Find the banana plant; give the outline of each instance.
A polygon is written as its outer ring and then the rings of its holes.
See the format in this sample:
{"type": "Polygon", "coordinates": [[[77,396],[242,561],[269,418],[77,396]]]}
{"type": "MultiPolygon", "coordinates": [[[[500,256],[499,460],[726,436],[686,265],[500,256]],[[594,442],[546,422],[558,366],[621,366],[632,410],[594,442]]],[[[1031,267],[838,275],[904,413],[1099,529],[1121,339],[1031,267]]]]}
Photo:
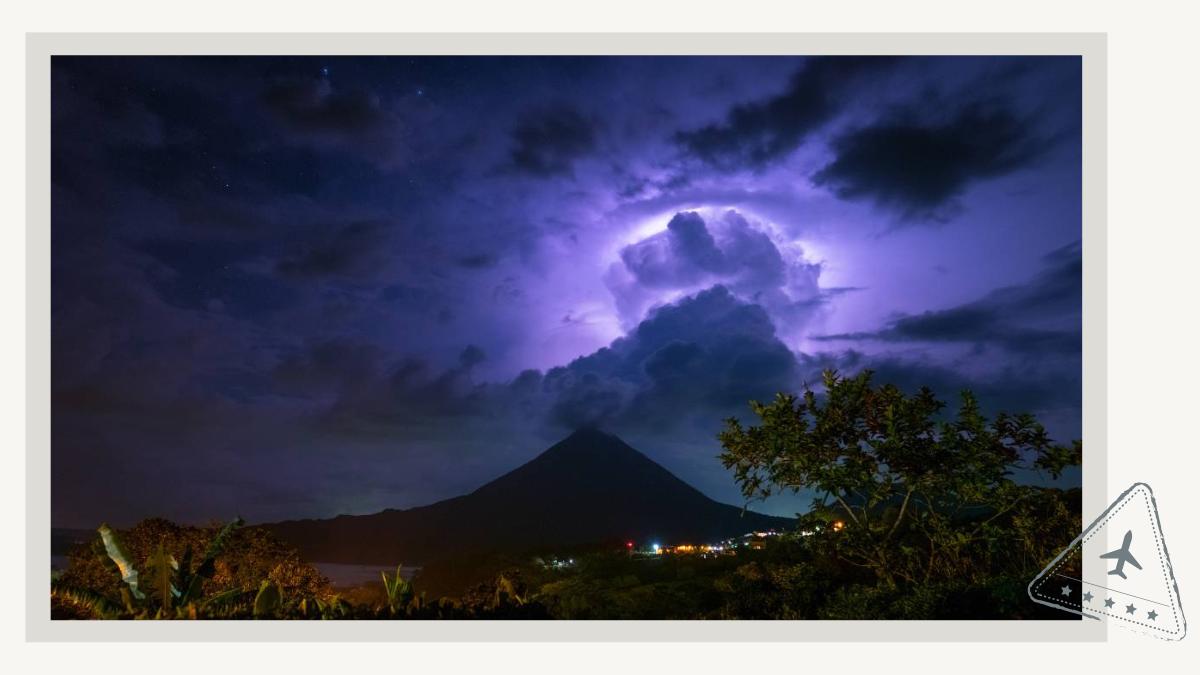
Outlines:
{"type": "Polygon", "coordinates": [[[185,605],[199,596],[203,580],[212,578],[215,574],[215,560],[223,551],[227,545],[234,531],[244,525],[244,520],[238,517],[223,527],[209,544],[201,562],[194,572],[190,569],[191,565],[192,551],[190,544],[184,554],[183,563],[179,567],[178,586],[180,593],[178,600],[178,605],[185,605]]]}
{"type": "MultiPolygon", "coordinates": [[[[139,606],[147,599],[146,591],[150,592],[158,607],[153,616],[157,618],[192,617],[196,615],[195,603],[199,598],[203,581],[215,576],[215,559],[226,547],[233,532],[245,523],[241,518],[237,518],[222,528],[210,543],[199,566],[192,571],[193,552],[189,544],[182,557],[182,561],[177,561],[165,548],[162,541],[145,562],[146,577],[142,577],[132,562],[132,558],[114,531],[106,524],[102,524],[98,530],[108,557],[116,566],[126,587],[121,588],[122,600],[128,613],[135,616],[149,616],[151,608],[139,606]]],[[[216,605],[227,603],[242,594],[238,588],[231,593],[221,594],[210,599],[216,605]]],[[[77,593],[68,598],[66,589],[61,589],[59,595],[72,601],[85,599],[77,593]]],[[[112,612],[107,608],[100,614],[112,612]]],[[[264,595],[261,587],[258,595],[264,595]]]]}
{"type": "Polygon", "coordinates": [[[395,576],[390,579],[386,571],[381,571],[381,575],[387,596],[389,610],[394,614],[408,607],[414,596],[414,592],[411,583],[402,577],[402,565],[397,565],[395,576]]]}

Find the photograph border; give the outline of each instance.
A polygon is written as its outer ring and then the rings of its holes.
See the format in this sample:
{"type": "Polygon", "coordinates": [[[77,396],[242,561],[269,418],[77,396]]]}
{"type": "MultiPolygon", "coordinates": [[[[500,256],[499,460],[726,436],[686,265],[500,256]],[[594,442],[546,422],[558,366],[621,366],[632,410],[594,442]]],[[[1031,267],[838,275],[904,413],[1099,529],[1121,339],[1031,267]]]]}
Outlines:
{"type": "Polygon", "coordinates": [[[51,57],[57,55],[802,55],[1073,55],[1082,57],[1083,437],[1087,451],[1082,473],[1084,518],[1105,508],[1107,477],[1107,35],[1100,33],[795,33],[681,34],[631,33],[380,34],[142,33],[136,34],[34,33],[26,35],[26,545],[26,639],[32,641],[488,641],[852,642],[945,641],[968,642],[1094,642],[1107,640],[1109,630],[1104,622],[1080,620],[804,621],[781,620],[441,621],[436,620],[307,622],[303,621],[54,621],[50,619],[51,257],[50,91],[51,57]]]}

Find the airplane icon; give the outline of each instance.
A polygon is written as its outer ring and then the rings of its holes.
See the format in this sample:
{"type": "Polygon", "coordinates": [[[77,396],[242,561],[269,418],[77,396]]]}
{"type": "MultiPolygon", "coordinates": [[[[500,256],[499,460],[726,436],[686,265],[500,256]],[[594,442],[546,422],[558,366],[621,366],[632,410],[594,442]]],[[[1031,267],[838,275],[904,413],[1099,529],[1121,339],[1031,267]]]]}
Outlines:
{"type": "Polygon", "coordinates": [[[1137,561],[1129,550],[1134,533],[1130,530],[1125,533],[1121,548],[1098,556],[1103,559],[1117,559],[1116,568],[1108,572],[1108,575],[1115,575],[1119,576],[1123,579],[1127,579],[1124,569],[1125,563],[1129,563],[1141,571],[1142,567],[1137,561]]]}

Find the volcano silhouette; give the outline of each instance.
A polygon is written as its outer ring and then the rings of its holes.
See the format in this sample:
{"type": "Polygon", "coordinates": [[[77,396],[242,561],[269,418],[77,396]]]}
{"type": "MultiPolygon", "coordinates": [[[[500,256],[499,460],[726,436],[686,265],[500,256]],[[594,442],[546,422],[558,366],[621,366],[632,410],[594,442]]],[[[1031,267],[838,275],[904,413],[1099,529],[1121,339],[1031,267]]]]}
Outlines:
{"type": "Polygon", "coordinates": [[[330,519],[287,521],[264,526],[297,549],[307,561],[372,564],[423,563],[457,555],[488,552],[516,552],[595,543],[656,540],[668,543],[716,541],[751,531],[788,528],[792,519],[763,515],[712,500],[617,437],[591,428],[570,435],[527,463],[467,494],[421,507],[354,516],[344,515],[330,519]]]}

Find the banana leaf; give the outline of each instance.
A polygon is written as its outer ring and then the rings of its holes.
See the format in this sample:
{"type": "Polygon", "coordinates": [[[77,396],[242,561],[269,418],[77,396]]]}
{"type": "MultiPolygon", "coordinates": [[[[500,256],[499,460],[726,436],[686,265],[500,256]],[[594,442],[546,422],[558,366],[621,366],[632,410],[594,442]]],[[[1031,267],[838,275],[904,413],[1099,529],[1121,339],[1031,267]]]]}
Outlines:
{"type": "Polygon", "coordinates": [[[147,561],[148,574],[153,586],[154,593],[158,596],[162,612],[167,612],[174,606],[176,598],[180,596],[180,591],[172,584],[172,579],[177,573],[179,565],[173,556],[166,551],[164,544],[160,542],[157,548],[147,561]]]}
{"type": "Polygon", "coordinates": [[[181,595],[178,603],[182,605],[198,597],[203,579],[211,579],[215,574],[215,560],[221,553],[227,545],[233,532],[244,524],[244,520],[238,517],[223,527],[210,543],[199,566],[189,578],[186,586],[181,585],[181,595]]]}
{"type": "Polygon", "coordinates": [[[282,603],[282,598],[279,587],[270,581],[264,580],[255,598],[253,610],[253,616],[256,618],[269,618],[274,617],[282,603]]]}
{"type": "Polygon", "coordinates": [[[174,587],[179,590],[179,606],[182,607],[187,604],[187,600],[184,596],[184,592],[191,588],[192,570],[193,547],[188,543],[181,558],[178,563],[175,576],[174,587]]]}
{"type": "Polygon", "coordinates": [[[121,608],[102,596],[90,590],[65,586],[58,583],[51,583],[51,597],[83,609],[94,617],[102,619],[116,619],[120,614],[121,608]]]}
{"type": "Polygon", "coordinates": [[[146,597],[138,588],[138,573],[129,555],[113,530],[107,524],[103,524],[97,529],[102,538],[107,555],[117,566],[123,582],[127,584],[134,598],[140,600],[146,597]]]}
{"type": "Polygon", "coordinates": [[[248,593],[239,588],[232,588],[219,593],[214,594],[206,598],[202,602],[203,608],[219,608],[235,604],[248,593]]]}

